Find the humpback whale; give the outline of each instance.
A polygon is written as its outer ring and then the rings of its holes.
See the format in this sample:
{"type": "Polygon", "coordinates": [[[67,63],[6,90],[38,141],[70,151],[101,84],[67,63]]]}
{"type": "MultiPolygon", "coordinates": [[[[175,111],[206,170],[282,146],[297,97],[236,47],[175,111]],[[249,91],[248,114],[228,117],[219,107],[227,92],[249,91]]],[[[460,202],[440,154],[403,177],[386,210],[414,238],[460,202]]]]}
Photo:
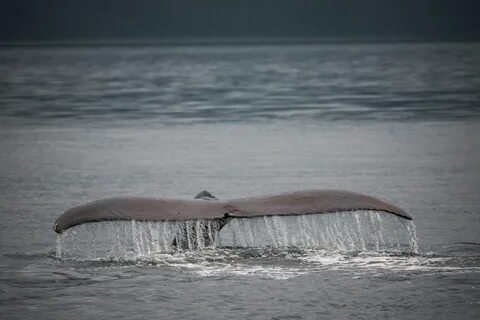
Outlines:
{"type": "Polygon", "coordinates": [[[70,209],[59,216],[54,225],[54,231],[60,233],[76,225],[93,222],[125,220],[146,221],[180,221],[203,220],[217,220],[221,229],[231,218],[247,218],[263,216],[275,216],[325,214],[339,212],[365,210],[382,211],[409,220],[413,218],[405,211],[398,207],[371,196],[349,191],[320,189],[322,190],[307,190],[273,195],[225,200],[219,200],[207,191],[202,191],[192,200],[184,200],[138,197],[120,197],[103,199],[87,203],[70,209]]]}

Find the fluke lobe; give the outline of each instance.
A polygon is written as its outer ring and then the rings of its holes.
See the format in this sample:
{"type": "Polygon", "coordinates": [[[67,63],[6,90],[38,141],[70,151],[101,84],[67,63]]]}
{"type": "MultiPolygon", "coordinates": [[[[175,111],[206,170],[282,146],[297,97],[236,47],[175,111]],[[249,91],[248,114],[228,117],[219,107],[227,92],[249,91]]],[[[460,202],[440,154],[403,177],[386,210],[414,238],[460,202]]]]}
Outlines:
{"type": "Polygon", "coordinates": [[[207,191],[202,191],[192,200],[182,200],[138,197],[123,197],[102,199],[84,204],[68,210],[58,217],[54,225],[55,232],[60,233],[69,228],[85,223],[94,222],[124,220],[149,221],[182,221],[203,219],[220,220],[222,226],[231,218],[239,217],[244,218],[263,216],[321,214],[350,211],[365,210],[381,211],[395,215],[405,219],[411,220],[412,218],[407,212],[398,207],[373,197],[355,192],[336,190],[306,190],[274,195],[234,199],[222,201],[217,199],[207,191]]]}

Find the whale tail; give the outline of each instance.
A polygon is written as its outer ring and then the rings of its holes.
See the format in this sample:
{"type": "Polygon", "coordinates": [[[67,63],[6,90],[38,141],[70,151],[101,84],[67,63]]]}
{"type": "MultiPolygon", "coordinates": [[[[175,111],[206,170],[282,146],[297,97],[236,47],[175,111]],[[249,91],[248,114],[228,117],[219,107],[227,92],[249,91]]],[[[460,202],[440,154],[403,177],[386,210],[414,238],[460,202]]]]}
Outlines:
{"type": "Polygon", "coordinates": [[[203,191],[196,195],[194,200],[184,200],[131,197],[108,198],[87,203],[70,209],[65,212],[56,220],[54,228],[55,232],[60,233],[69,228],[83,223],[122,220],[145,221],[180,221],[203,220],[217,220],[226,221],[226,218],[246,218],[264,216],[281,216],[323,214],[339,212],[369,210],[386,212],[408,220],[413,219],[408,213],[400,208],[373,197],[353,192],[338,190],[306,190],[275,195],[235,199],[224,201],[219,200],[208,191],[203,191]]]}

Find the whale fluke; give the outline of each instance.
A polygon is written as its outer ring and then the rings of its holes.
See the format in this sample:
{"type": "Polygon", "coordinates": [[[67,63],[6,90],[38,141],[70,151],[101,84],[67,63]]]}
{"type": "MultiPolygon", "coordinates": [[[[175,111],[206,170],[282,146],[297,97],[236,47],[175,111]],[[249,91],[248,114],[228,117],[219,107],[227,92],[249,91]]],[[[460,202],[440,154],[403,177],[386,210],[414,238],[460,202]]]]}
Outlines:
{"type": "Polygon", "coordinates": [[[223,201],[218,200],[206,190],[201,192],[194,198],[197,200],[178,200],[132,197],[102,199],[72,208],[61,215],[56,221],[54,227],[55,232],[60,233],[69,228],[82,223],[118,220],[161,221],[213,220],[224,220],[233,217],[242,217],[246,218],[262,216],[322,214],[344,211],[371,210],[386,212],[411,221],[412,217],[407,212],[398,207],[373,197],[353,192],[337,190],[308,190],[275,195],[235,199],[223,201]],[[198,199],[211,200],[217,201],[198,201],[198,199]]]}

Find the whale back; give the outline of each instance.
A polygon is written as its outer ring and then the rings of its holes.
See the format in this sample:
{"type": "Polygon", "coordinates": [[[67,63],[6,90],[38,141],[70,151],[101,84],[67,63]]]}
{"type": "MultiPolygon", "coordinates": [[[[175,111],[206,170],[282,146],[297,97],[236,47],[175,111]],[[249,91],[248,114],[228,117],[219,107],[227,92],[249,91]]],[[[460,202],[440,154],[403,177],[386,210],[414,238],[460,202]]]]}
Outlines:
{"type": "Polygon", "coordinates": [[[218,199],[209,192],[204,190],[205,191],[202,191],[195,196],[194,199],[209,200],[216,200],[218,199]]]}

